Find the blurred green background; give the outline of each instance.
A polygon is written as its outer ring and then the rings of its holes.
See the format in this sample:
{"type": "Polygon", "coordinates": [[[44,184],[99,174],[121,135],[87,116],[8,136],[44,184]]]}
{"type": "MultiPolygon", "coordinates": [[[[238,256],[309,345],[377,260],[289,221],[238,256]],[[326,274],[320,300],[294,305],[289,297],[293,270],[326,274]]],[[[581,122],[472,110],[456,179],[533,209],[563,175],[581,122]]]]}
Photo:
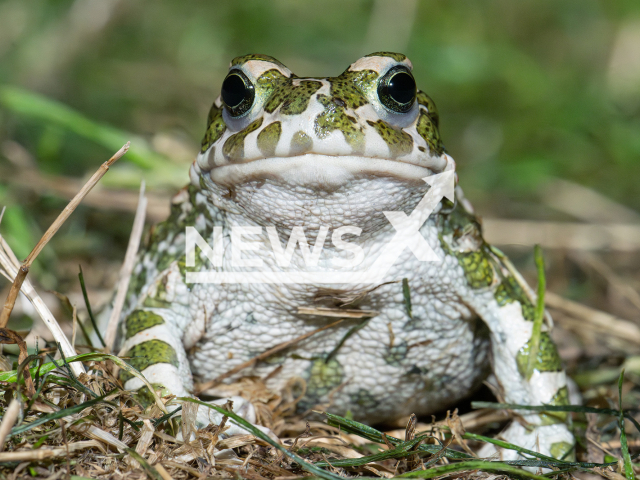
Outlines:
{"type": "MultiPolygon", "coordinates": [[[[636,0],[504,0],[451,2],[407,0],[276,1],[56,0],[5,0],[0,2],[0,205],[8,206],[1,229],[20,258],[26,255],[61,208],[80,183],[129,138],[133,149],[104,179],[101,186],[119,192],[81,206],[41,256],[35,274],[45,287],[58,287],[69,256],[68,269],[77,273],[78,256],[95,266],[121,259],[132,221],[131,206],[141,179],[146,179],[149,191],[165,198],[187,181],[188,165],[198,150],[209,106],[216,97],[231,58],[250,52],[274,55],[300,76],[334,76],[362,55],[380,50],[401,51],[411,58],[418,85],[434,99],[440,112],[442,137],[449,153],[456,159],[465,192],[482,214],[503,217],[554,218],[554,214],[539,209],[541,187],[557,177],[587,186],[630,208],[640,209],[640,3],[636,0]]],[[[95,268],[95,275],[116,270],[95,268]]]]}

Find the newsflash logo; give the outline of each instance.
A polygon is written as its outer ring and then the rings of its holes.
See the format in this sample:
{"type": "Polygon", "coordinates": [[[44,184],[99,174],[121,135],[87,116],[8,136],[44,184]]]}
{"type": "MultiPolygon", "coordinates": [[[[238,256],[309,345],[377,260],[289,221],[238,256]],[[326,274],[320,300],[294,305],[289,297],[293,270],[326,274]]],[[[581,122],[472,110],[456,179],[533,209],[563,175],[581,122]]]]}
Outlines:
{"type": "MultiPolygon", "coordinates": [[[[380,283],[405,248],[409,248],[420,262],[442,260],[420,234],[419,230],[443,198],[454,201],[454,170],[423,178],[422,179],[431,186],[409,217],[403,211],[387,211],[383,213],[395,229],[395,233],[368,268],[360,271],[352,270],[365,260],[363,249],[357,245],[343,240],[342,235],[350,234],[358,236],[361,232],[360,228],[349,225],[340,227],[333,231],[331,238],[333,244],[337,249],[350,251],[352,259],[334,259],[330,271],[281,271],[264,270],[264,261],[259,258],[242,258],[242,251],[260,250],[261,243],[244,241],[243,236],[263,234],[263,226],[234,226],[230,228],[231,252],[230,265],[243,271],[223,270],[223,229],[219,226],[214,227],[211,246],[193,227],[186,227],[186,267],[196,267],[196,246],[216,269],[208,271],[186,272],[186,283],[283,283],[344,284],[380,283]],[[246,272],[247,267],[259,270],[246,272]]],[[[314,247],[310,249],[301,226],[294,227],[286,247],[282,246],[275,226],[266,226],[266,232],[276,264],[283,269],[289,267],[296,245],[299,245],[305,265],[312,268],[317,266],[329,230],[328,226],[321,226],[314,247]]]]}

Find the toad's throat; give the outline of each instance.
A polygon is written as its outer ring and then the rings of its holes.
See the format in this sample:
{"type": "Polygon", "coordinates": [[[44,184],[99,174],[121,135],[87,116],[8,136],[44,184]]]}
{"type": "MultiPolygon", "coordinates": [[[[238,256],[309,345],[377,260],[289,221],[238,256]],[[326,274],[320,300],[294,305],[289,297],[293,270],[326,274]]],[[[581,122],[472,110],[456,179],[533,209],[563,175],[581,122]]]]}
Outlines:
{"type": "Polygon", "coordinates": [[[385,177],[413,183],[421,184],[424,177],[455,168],[453,160],[446,154],[442,155],[440,162],[430,162],[426,165],[405,161],[349,155],[336,156],[317,154],[306,154],[292,157],[274,157],[255,160],[244,163],[214,167],[209,173],[211,181],[220,185],[232,186],[258,180],[277,180],[293,185],[330,189],[342,186],[355,179],[378,177],[385,177]]]}

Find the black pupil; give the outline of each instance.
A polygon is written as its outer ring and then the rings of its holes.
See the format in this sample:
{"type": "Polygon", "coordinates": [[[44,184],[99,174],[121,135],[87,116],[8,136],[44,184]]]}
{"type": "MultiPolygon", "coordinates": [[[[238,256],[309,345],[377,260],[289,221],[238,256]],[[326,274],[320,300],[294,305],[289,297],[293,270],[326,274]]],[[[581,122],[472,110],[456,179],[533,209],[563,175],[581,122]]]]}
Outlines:
{"type": "Polygon", "coordinates": [[[399,72],[392,77],[388,82],[387,87],[389,96],[402,105],[413,101],[416,91],[416,85],[412,76],[405,72],[399,72]]]}
{"type": "Polygon", "coordinates": [[[246,95],[246,87],[244,82],[240,76],[235,74],[227,76],[222,85],[221,93],[224,103],[229,107],[236,107],[243,101],[246,95]]]}

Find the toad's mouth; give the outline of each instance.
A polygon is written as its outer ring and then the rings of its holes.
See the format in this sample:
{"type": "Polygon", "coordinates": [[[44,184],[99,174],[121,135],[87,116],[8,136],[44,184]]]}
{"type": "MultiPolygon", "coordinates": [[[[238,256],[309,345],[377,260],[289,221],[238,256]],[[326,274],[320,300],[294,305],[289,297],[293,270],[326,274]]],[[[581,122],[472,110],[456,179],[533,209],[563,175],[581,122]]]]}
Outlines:
{"type": "Polygon", "coordinates": [[[423,165],[397,160],[350,155],[335,156],[310,153],[291,157],[273,157],[254,160],[244,163],[216,166],[208,172],[212,181],[218,185],[231,186],[258,180],[276,180],[294,185],[326,187],[337,187],[345,184],[354,179],[370,177],[386,177],[414,183],[423,183],[421,178],[455,168],[455,162],[447,153],[439,157],[431,157],[429,162],[423,165]]]}

